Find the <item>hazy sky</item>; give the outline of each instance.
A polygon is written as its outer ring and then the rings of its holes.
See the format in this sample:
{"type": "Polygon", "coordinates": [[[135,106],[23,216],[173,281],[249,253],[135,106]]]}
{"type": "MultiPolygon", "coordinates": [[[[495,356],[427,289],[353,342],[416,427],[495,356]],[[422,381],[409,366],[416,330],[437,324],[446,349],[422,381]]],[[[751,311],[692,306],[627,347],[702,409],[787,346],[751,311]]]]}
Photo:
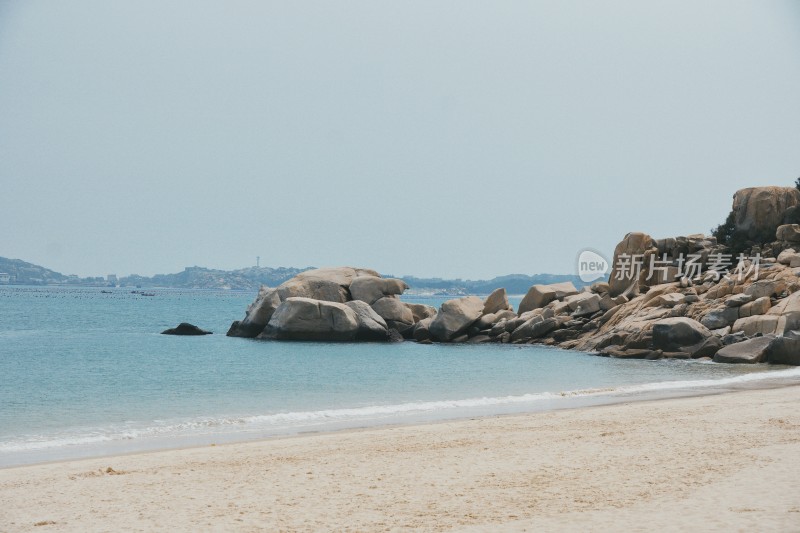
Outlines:
{"type": "Polygon", "coordinates": [[[162,2],[0,0],[0,256],[25,259],[63,272],[84,275],[173,272],[192,265],[229,269],[253,265],[258,254],[265,266],[356,265],[400,275],[484,278],[507,273],[572,273],[577,252],[587,246],[609,253],[627,231],[642,230],[659,237],[707,231],[726,217],[734,190],[748,185],[791,184],[800,174],[800,2],[761,1],[611,2],[402,1],[162,2]]]}

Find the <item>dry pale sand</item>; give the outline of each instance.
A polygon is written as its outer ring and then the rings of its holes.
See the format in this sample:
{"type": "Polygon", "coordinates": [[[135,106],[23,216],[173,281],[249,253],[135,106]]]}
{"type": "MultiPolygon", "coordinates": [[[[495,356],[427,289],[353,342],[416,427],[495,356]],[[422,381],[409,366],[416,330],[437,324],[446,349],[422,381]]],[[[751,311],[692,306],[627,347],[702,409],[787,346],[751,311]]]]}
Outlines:
{"type": "Polygon", "coordinates": [[[0,470],[0,531],[233,530],[387,530],[418,528],[425,530],[472,529],[481,531],[648,530],[800,531],[800,386],[702,397],[654,401],[527,415],[305,436],[246,443],[40,465],[0,470]]]}

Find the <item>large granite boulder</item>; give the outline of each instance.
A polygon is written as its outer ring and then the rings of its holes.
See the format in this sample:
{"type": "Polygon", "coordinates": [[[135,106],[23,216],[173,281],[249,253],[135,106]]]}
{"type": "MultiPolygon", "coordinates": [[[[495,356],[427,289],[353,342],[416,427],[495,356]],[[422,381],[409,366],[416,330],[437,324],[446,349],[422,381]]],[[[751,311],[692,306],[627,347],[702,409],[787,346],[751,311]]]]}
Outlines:
{"type": "Polygon", "coordinates": [[[770,343],[766,350],[766,359],[769,363],[778,364],[800,366],[800,336],[795,332],[790,332],[785,336],[775,337],[770,343]]]}
{"type": "Polygon", "coordinates": [[[354,278],[349,286],[350,294],[353,300],[361,300],[371,305],[385,296],[398,295],[402,294],[409,287],[406,283],[399,279],[376,277],[378,276],[363,275],[354,278]]]}
{"type": "Polygon", "coordinates": [[[591,292],[582,292],[568,297],[564,300],[567,304],[571,312],[573,317],[579,317],[588,316],[593,314],[600,310],[600,303],[601,299],[599,295],[591,292]]]}
{"type": "Polygon", "coordinates": [[[430,326],[434,318],[435,317],[429,317],[423,319],[416,323],[413,329],[412,336],[413,339],[419,342],[430,342],[431,338],[430,330],[430,326]]]}
{"type": "Polygon", "coordinates": [[[751,316],[762,315],[768,312],[771,306],[771,299],[767,296],[763,296],[738,308],[739,310],[739,317],[742,318],[751,316]]]}
{"type": "Polygon", "coordinates": [[[708,312],[701,320],[701,324],[710,330],[717,330],[734,324],[739,317],[739,309],[736,307],[723,307],[725,308],[714,309],[708,312]]]}
{"type": "Polygon", "coordinates": [[[795,244],[800,243],[800,224],[787,224],[779,226],[776,231],[776,238],[777,240],[795,244]]]}
{"type": "Polygon", "coordinates": [[[550,317],[546,318],[540,314],[531,318],[518,327],[512,332],[511,341],[516,342],[541,338],[559,327],[559,320],[554,317],[550,317]]]}
{"type": "Polygon", "coordinates": [[[660,350],[664,352],[683,352],[695,357],[711,356],[723,345],[718,337],[714,336],[710,330],[695,320],[685,317],[671,317],[654,322],[652,329],[652,341],[653,349],[660,350]]]}
{"type": "Polygon", "coordinates": [[[745,232],[749,238],[765,237],[768,232],[770,237],[777,227],[782,224],[786,210],[791,207],[800,205],[800,191],[793,187],[766,186],[741,189],[734,194],[733,211],[736,230],[745,232]]]}
{"type": "Polygon", "coordinates": [[[563,282],[547,285],[535,285],[531,287],[519,305],[518,313],[521,315],[526,312],[544,307],[551,302],[555,300],[559,300],[578,293],[578,291],[572,282],[563,282]]]}
{"type": "Polygon", "coordinates": [[[318,341],[354,341],[359,332],[359,321],[357,313],[345,304],[301,297],[290,297],[281,303],[275,311],[265,329],[257,338],[264,339],[318,341]]]}
{"type": "Polygon", "coordinates": [[[508,310],[512,310],[512,307],[509,303],[505,288],[498,288],[491,293],[484,302],[483,315],[494,314],[500,311],[508,310]]]}
{"type": "Polygon", "coordinates": [[[344,304],[356,313],[358,320],[358,330],[355,337],[356,341],[386,341],[388,338],[388,328],[384,319],[373,310],[366,302],[359,300],[352,300],[344,304]]]}
{"type": "Polygon", "coordinates": [[[349,267],[334,267],[308,270],[283,283],[274,289],[262,286],[256,299],[248,308],[244,320],[234,322],[226,335],[231,336],[252,338],[258,336],[265,328],[279,305],[288,298],[296,297],[309,298],[316,300],[343,303],[351,300],[350,288],[353,282],[362,278],[368,278],[365,283],[357,282],[357,291],[364,289],[360,294],[367,292],[368,288],[376,286],[387,293],[402,292],[406,286],[401,280],[382,279],[375,270],[349,267]]]}
{"type": "Polygon", "coordinates": [[[429,329],[432,339],[441,342],[448,342],[461,335],[481,316],[483,310],[484,304],[480,298],[473,296],[468,296],[462,298],[450,300],[443,303],[436,316],[431,323],[429,329]]]}
{"type": "Polygon", "coordinates": [[[255,301],[247,308],[245,318],[241,321],[234,321],[227,333],[227,336],[238,337],[253,338],[259,335],[263,331],[277,308],[280,304],[281,300],[277,290],[262,285],[255,301]]]}
{"type": "MultiPolygon", "coordinates": [[[[766,315],[763,315],[764,318],[773,317],[777,319],[775,323],[775,332],[779,334],[785,334],[791,331],[800,330],[800,290],[791,294],[787,297],[781,300],[774,306],[770,308],[766,315]]],[[[753,318],[762,318],[760,317],[750,317],[753,318]]]]}
{"type": "Polygon", "coordinates": [[[646,268],[642,267],[639,277],[635,276],[635,269],[631,269],[625,266],[625,257],[629,258],[626,264],[630,265],[634,258],[643,261],[643,265],[647,264],[645,256],[659,251],[655,240],[647,234],[639,232],[632,232],[627,234],[615,248],[612,263],[612,269],[609,279],[609,293],[611,297],[615,297],[633,288],[632,292],[638,293],[638,285],[646,279],[646,268]]]}
{"type": "Polygon", "coordinates": [[[778,295],[784,291],[787,285],[781,280],[774,280],[762,279],[754,282],[745,289],[744,293],[754,299],[778,295]]]}
{"type": "Polygon", "coordinates": [[[785,249],[778,255],[777,260],[778,263],[795,268],[800,267],[800,254],[796,252],[796,250],[792,248],[785,249]]]}
{"type": "Polygon", "coordinates": [[[372,270],[347,267],[336,267],[309,270],[301,273],[280,285],[277,289],[281,302],[291,297],[303,297],[319,300],[343,303],[350,299],[349,288],[353,280],[362,276],[381,277],[378,273],[372,270]]]}
{"type": "Polygon", "coordinates": [[[375,312],[383,318],[390,329],[395,329],[403,333],[413,326],[415,322],[412,310],[403,302],[397,298],[391,297],[383,297],[371,305],[375,312]]]}
{"type": "Polygon", "coordinates": [[[742,333],[746,336],[754,336],[758,334],[771,334],[777,332],[779,323],[781,317],[769,314],[765,315],[756,315],[737,319],[731,329],[731,333],[742,333]]]}
{"type": "Polygon", "coordinates": [[[411,310],[413,316],[413,320],[415,323],[427,318],[435,317],[437,310],[435,307],[423,304],[419,304],[404,302],[406,307],[411,310]]]}
{"type": "Polygon", "coordinates": [[[717,351],[713,358],[713,362],[724,363],[743,363],[750,364],[759,363],[765,361],[767,357],[767,349],[774,337],[772,336],[763,336],[754,338],[726,346],[717,351]]]}

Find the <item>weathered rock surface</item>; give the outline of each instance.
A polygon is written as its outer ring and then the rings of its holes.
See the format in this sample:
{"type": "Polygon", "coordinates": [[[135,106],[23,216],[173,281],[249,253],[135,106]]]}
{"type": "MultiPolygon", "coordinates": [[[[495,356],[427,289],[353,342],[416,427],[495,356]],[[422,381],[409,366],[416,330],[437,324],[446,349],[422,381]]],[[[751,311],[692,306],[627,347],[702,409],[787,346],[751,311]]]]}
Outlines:
{"type": "Polygon", "coordinates": [[[354,340],[373,341],[384,341],[388,339],[388,328],[385,320],[372,309],[366,302],[359,300],[354,300],[344,303],[355,312],[358,320],[358,330],[354,340]]]}
{"type": "Polygon", "coordinates": [[[497,312],[505,310],[511,310],[512,308],[509,303],[505,288],[498,288],[491,293],[486,299],[484,303],[483,313],[484,315],[497,313],[497,312]]]}
{"type": "Polygon", "coordinates": [[[414,318],[412,310],[403,302],[397,298],[389,297],[383,297],[371,305],[375,312],[385,320],[388,327],[396,329],[402,333],[414,325],[414,318]]]}
{"type": "Polygon", "coordinates": [[[579,293],[572,282],[564,282],[547,285],[535,285],[531,287],[526,295],[520,303],[518,311],[520,315],[526,312],[543,307],[553,301],[559,299],[579,293]]]}
{"type": "Polygon", "coordinates": [[[739,317],[742,318],[751,316],[762,315],[768,312],[771,306],[771,301],[769,296],[763,296],[738,308],[739,310],[739,317]]]}
{"type": "Polygon", "coordinates": [[[614,250],[611,273],[609,279],[609,293],[613,298],[633,288],[633,293],[638,293],[638,286],[645,276],[647,270],[642,267],[640,277],[635,277],[635,269],[625,269],[625,256],[632,258],[639,255],[639,261],[653,253],[657,253],[658,249],[654,240],[649,235],[639,232],[632,232],[627,234],[614,250]]]}
{"type": "Polygon", "coordinates": [[[424,319],[436,316],[437,310],[435,307],[423,304],[418,304],[405,302],[405,305],[411,310],[413,317],[414,322],[418,322],[424,319]]]}
{"type": "Polygon", "coordinates": [[[744,294],[750,296],[754,299],[765,297],[770,297],[774,295],[778,295],[785,290],[785,283],[780,280],[767,280],[765,279],[756,281],[746,288],[744,294]]]}
{"type": "Polygon", "coordinates": [[[781,317],[768,315],[758,315],[739,319],[732,325],[732,333],[737,333],[741,332],[745,335],[749,337],[759,334],[772,334],[777,332],[779,319],[781,317]]]}
{"type": "Polygon", "coordinates": [[[786,336],[776,337],[771,341],[766,350],[766,359],[769,363],[778,364],[800,366],[800,338],[796,334],[792,336],[786,336]]]}
{"type": "Polygon", "coordinates": [[[353,280],[363,276],[380,278],[379,274],[373,270],[349,267],[337,267],[310,270],[299,274],[275,288],[270,288],[262,286],[256,299],[248,308],[244,319],[233,323],[227,334],[229,336],[254,338],[259,335],[267,325],[275,311],[282,302],[291,297],[302,297],[325,301],[330,301],[342,303],[350,299],[349,287],[353,280]]]}
{"type": "Polygon", "coordinates": [[[253,338],[260,334],[266,326],[281,301],[277,290],[268,287],[262,286],[255,301],[247,308],[245,318],[241,321],[234,321],[226,336],[253,338]]]}
{"type": "Polygon", "coordinates": [[[791,243],[800,243],[800,225],[796,224],[788,224],[779,226],[776,231],[776,238],[780,241],[791,243]]]}
{"type": "Polygon", "coordinates": [[[725,302],[726,307],[738,307],[750,302],[754,299],[752,295],[748,294],[741,293],[730,297],[725,302]]]}
{"type": "Polygon", "coordinates": [[[354,341],[359,331],[359,321],[356,312],[345,304],[301,297],[289,297],[279,305],[263,332],[257,337],[264,339],[316,341],[354,341]]]}
{"type": "Polygon", "coordinates": [[[519,340],[528,340],[537,339],[542,337],[556,329],[559,325],[559,320],[554,317],[544,318],[541,316],[536,316],[527,321],[513,331],[511,338],[512,342],[519,340]]]}
{"type": "Polygon", "coordinates": [[[736,229],[744,232],[751,238],[759,237],[761,233],[774,229],[782,223],[785,211],[790,207],[800,205],[800,191],[793,187],[781,187],[769,186],[741,189],[735,193],[733,203],[733,210],[736,229]]]}
{"type": "Polygon", "coordinates": [[[792,248],[788,248],[782,251],[781,251],[777,258],[777,262],[784,265],[789,266],[793,268],[800,267],[800,253],[798,253],[792,248]]]}
{"type": "Polygon", "coordinates": [[[431,341],[430,326],[433,320],[433,317],[428,317],[417,322],[414,327],[412,335],[413,339],[419,342],[424,341],[431,341]]]}
{"type": "Polygon", "coordinates": [[[349,285],[350,294],[353,300],[361,300],[371,305],[380,299],[386,296],[401,295],[408,287],[406,283],[398,279],[384,278],[368,275],[355,277],[349,285]]]}
{"type": "Polygon", "coordinates": [[[655,323],[652,328],[653,336],[653,348],[662,350],[666,352],[683,352],[698,357],[713,355],[722,344],[718,337],[714,336],[707,328],[697,321],[684,317],[675,317],[661,320],[655,323]]]}
{"type": "Polygon", "coordinates": [[[780,301],[773,307],[768,312],[764,317],[773,317],[776,319],[775,324],[775,332],[779,334],[784,335],[791,331],[800,330],[800,291],[797,291],[780,301]]]}
{"type": "Polygon", "coordinates": [[[720,329],[734,324],[739,317],[739,309],[735,307],[724,307],[726,308],[710,310],[701,320],[701,324],[707,328],[713,330],[720,329]]]}
{"type": "Polygon", "coordinates": [[[589,316],[599,311],[601,298],[598,294],[584,292],[565,298],[573,317],[580,317],[589,316]]]}
{"type": "Polygon", "coordinates": [[[170,335],[188,336],[192,336],[207,335],[212,334],[212,332],[204,330],[192,324],[183,322],[178,325],[177,327],[168,329],[161,332],[161,334],[170,335]]]}
{"type": "MultiPolygon", "coordinates": [[[[315,340],[340,340],[350,335],[334,328],[329,331],[331,339],[323,339],[327,330],[323,320],[327,317],[339,317],[337,313],[324,306],[318,306],[324,316],[315,320],[310,332],[304,332],[297,324],[288,324],[286,315],[278,318],[282,319],[268,327],[278,309],[291,298],[302,298],[319,302],[331,302],[345,305],[358,319],[358,330],[355,335],[355,340],[391,340],[391,329],[405,331],[411,328],[421,317],[436,310],[430,306],[405,304],[396,297],[408,288],[402,280],[382,278],[375,270],[349,267],[337,267],[311,270],[299,274],[276,288],[262,287],[255,301],[248,307],[245,318],[241,321],[235,321],[228,332],[228,336],[271,338],[301,338],[315,340]]],[[[312,313],[307,305],[294,304],[282,312],[287,313],[290,308],[293,314],[289,318],[300,320],[304,313],[312,313]]]]}
{"type": "Polygon", "coordinates": [[[767,349],[774,337],[770,336],[762,336],[726,346],[717,351],[713,358],[714,362],[723,363],[745,363],[749,364],[758,363],[765,361],[767,356],[767,349]]]}
{"type": "Polygon", "coordinates": [[[469,296],[444,302],[431,324],[429,329],[432,339],[441,342],[451,341],[465,332],[482,314],[484,305],[480,298],[473,296],[469,296]]]}
{"type": "Polygon", "coordinates": [[[615,249],[613,270],[609,282],[600,281],[579,290],[571,283],[532,286],[523,299],[517,315],[510,307],[505,289],[497,289],[485,299],[466,297],[445,302],[440,309],[404,302],[397,297],[407,288],[402,281],[381,278],[375,271],[347,267],[308,272],[272,289],[262,288],[256,301],[249,307],[245,319],[232,325],[230,335],[253,336],[263,332],[261,338],[297,338],[371,340],[412,338],[420,342],[543,344],[598,353],[618,358],[661,358],[716,357],[716,361],[735,362],[767,361],[778,364],[800,364],[800,340],[794,331],[800,330],[800,253],[789,247],[800,227],[790,225],[798,216],[800,194],[779,188],[738,192],[735,214],[740,217],[740,231],[758,233],[758,242],[745,242],[738,233],[718,244],[715,238],[698,234],[654,240],[644,233],[629,233],[615,249]],[[685,255],[689,254],[707,267],[713,254],[728,253],[730,243],[748,247],[749,255],[760,254],[760,269],[750,260],[741,261],[742,273],[725,276],[711,270],[693,267],[679,274],[677,264],[689,268],[685,255]],[[295,311],[296,320],[287,320],[285,305],[296,294],[313,294],[314,313],[304,308],[295,311]],[[773,226],[774,243],[762,231],[779,218],[786,223],[777,231],[773,226]],[[629,273],[636,270],[622,258],[641,264],[639,276],[629,273]],[[790,209],[776,215],[769,213],[791,203],[790,209]],[[327,304],[347,308],[347,312],[328,309],[327,304]],[[312,323],[291,330],[286,324],[312,323]]]}

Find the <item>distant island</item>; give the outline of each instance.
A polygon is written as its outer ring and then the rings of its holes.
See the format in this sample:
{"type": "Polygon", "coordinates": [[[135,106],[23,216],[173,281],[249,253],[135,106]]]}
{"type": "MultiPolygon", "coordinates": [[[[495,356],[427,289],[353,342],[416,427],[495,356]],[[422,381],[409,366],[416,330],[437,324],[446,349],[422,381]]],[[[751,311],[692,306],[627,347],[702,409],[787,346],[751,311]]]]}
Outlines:
{"type": "MultiPolygon", "coordinates": [[[[303,272],[316,268],[311,266],[302,268],[288,267],[251,267],[229,271],[205,268],[197,266],[185,268],[182,272],[170,274],[159,274],[149,277],[134,274],[122,277],[111,274],[105,277],[79,277],[75,275],[66,275],[22,260],[0,257],[0,284],[105,287],[159,288],[257,291],[261,285],[275,287],[303,272]]],[[[387,274],[386,277],[402,279],[410,288],[405,294],[421,296],[436,296],[483,295],[488,294],[498,287],[505,287],[509,294],[525,294],[532,285],[556,283],[570,281],[579,287],[585,285],[576,275],[540,274],[533,275],[515,274],[497,277],[489,280],[472,280],[412,277],[387,274]]]]}

